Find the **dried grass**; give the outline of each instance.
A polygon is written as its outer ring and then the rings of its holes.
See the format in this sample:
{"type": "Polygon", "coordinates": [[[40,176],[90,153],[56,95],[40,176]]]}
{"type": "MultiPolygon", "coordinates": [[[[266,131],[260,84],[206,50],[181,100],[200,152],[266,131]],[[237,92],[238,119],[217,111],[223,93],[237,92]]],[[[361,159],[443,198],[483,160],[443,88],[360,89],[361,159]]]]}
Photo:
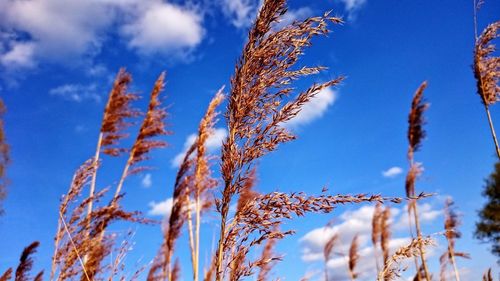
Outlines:
{"type": "Polygon", "coordinates": [[[451,198],[447,198],[444,209],[445,219],[444,225],[445,231],[444,235],[447,241],[447,251],[441,255],[440,259],[440,280],[445,281],[446,277],[446,273],[447,265],[450,264],[452,265],[454,272],[455,280],[460,281],[460,277],[456,262],[455,256],[456,257],[470,258],[468,254],[463,252],[455,252],[455,240],[461,237],[461,232],[457,229],[461,222],[458,215],[453,208],[453,201],[451,198]]]}
{"type": "Polygon", "coordinates": [[[434,241],[429,237],[423,238],[419,237],[414,239],[408,244],[404,246],[399,248],[392,256],[385,261],[383,269],[379,272],[377,280],[380,281],[389,280],[393,280],[400,275],[401,270],[398,264],[405,259],[416,257],[420,256],[421,252],[421,248],[435,244],[434,241]]]}
{"type": "Polygon", "coordinates": [[[500,97],[500,57],[496,57],[493,55],[496,49],[496,47],[492,41],[500,37],[499,31],[500,27],[500,21],[497,21],[488,25],[478,37],[477,14],[483,1],[477,2],[474,0],[474,30],[475,34],[474,57],[473,70],[477,83],[477,92],[479,95],[484,106],[489,126],[496,150],[497,155],[500,159],[500,149],[490,112],[489,107],[497,102],[500,97]]]}

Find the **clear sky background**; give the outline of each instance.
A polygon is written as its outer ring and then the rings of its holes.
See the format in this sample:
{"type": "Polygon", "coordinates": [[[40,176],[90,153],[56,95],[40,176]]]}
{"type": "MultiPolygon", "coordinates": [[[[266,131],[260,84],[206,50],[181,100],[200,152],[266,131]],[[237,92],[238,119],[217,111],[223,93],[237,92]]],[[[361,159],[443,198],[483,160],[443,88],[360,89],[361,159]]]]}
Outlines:
{"type": "MultiPolygon", "coordinates": [[[[74,170],[84,161],[93,155],[105,101],[115,74],[122,65],[133,74],[133,89],[146,97],[160,71],[167,71],[166,101],[169,106],[169,128],[175,133],[165,138],[171,146],[154,154],[149,164],[156,169],[132,178],[125,183],[125,209],[143,211],[148,217],[160,219],[168,209],[176,169],[175,158],[182,153],[216,89],[228,83],[260,1],[246,0],[169,1],[153,0],[104,0],[100,1],[36,0],[16,1],[0,0],[0,94],[8,109],[4,119],[12,160],[8,170],[9,193],[4,205],[6,212],[0,219],[0,272],[16,264],[23,247],[35,240],[42,241],[34,268],[49,270],[58,215],[59,198],[66,192],[74,170]]],[[[406,135],[407,117],[413,92],[424,79],[430,84],[424,95],[432,105],[426,114],[427,137],[416,159],[426,168],[416,190],[438,194],[420,203],[425,233],[433,233],[443,229],[442,209],[445,197],[452,196],[463,216],[462,237],[457,243],[457,249],[470,253],[473,259],[457,261],[465,280],[477,280],[484,270],[497,265],[487,246],[473,239],[474,224],[484,199],[481,195],[485,179],[491,172],[496,159],[484,111],[476,91],[471,67],[474,36],[471,1],[455,0],[432,1],[388,0],[338,0],[306,1],[292,0],[285,21],[317,15],[329,10],[345,19],[344,25],[331,26],[330,36],[313,40],[313,47],[306,50],[302,63],[328,66],[328,70],[308,81],[324,81],[343,74],[348,77],[339,87],[322,92],[291,127],[299,138],[259,161],[257,190],[263,191],[302,191],[317,195],[325,184],[331,193],[371,193],[403,197],[407,144],[406,135]]],[[[367,261],[360,264],[363,280],[373,280],[374,264],[368,235],[373,205],[341,207],[329,215],[312,215],[284,225],[297,231],[296,235],[281,242],[276,250],[285,255],[283,262],[275,268],[274,276],[296,281],[306,273],[314,275],[313,280],[321,280],[321,249],[328,237],[340,230],[343,244],[338,251],[346,251],[347,244],[356,232],[361,234],[361,253],[367,261]],[[332,219],[335,227],[323,227],[332,219]]],[[[151,261],[161,241],[160,226],[136,226],[135,249],[126,257],[129,265],[151,261]]],[[[403,205],[393,206],[394,249],[408,238],[403,205]]],[[[500,1],[490,0],[485,3],[479,14],[479,29],[500,18],[500,1]]],[[[216,223],[215,214],[203,224],[203,261],[209,251],[216,223]]],[[[118,179],[119,161],[104,163],[100,186],[104,186],[118,179]]],[[[327,263],[335,280],[345,280],[345,260],[335,257],[327,263]]],[[[185,281],[190,277],[187,240],[180,239],[177,252],[183,262],[185,281]]],[[[430,257],[432,270],[438,275],[438,258],[445,242],[440,238],[430,257]]],[[[218,153],[220,141],[225,136],[224,123],[221,119],[217,136],[211,140],[213,153],[218,153]]],[[[492,106],[493,121],[500,122],[500,110],[492,106]]],[[[137,106],[145,105],[145,98],[137,106]]]]}

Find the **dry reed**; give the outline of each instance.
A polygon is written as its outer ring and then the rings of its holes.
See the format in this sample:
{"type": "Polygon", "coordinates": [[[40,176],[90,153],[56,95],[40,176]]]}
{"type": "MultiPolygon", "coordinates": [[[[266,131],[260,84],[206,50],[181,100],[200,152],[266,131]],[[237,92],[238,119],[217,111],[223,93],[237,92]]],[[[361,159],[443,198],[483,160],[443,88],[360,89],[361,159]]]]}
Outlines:
{"type": "Polygon", "coordinates": [[[405,259],[411,258],[417,256],[421,255],[421,248],[434,244],[434,241],[429,237],[424,238],[422,237],[418,237],[413,239],[409,244],[399,248],[384,264],[383,269],[379,273],[377,279],[379,281],[390,280],[394,280],[395,278],[400,276],[400,268],[398,264],[405,259]]]}
{"type": "Polygon", "coordinates": [[[231,81],[231,86],[228,109],[226,115],[229,134],[223,145],[221,171],[224,187],[222,194],[222,199],[218,201],[217,208],[221,215],[221,225],[217,249],[216,270],[216,281],[223,280],[223,267],[225,262],[226,242],[228,233],[227,224],[229,207],[235,195],[239,194],[240,188],[248,176],[254,161],[264,155],[276,149],[279,144],[294,139],[293,135],[288,132],[281,124],[293,118],[308,101],[324,88],[338,84],[343,79],[339,78],[318,85],[314,85],[283,106],[282,101],[292,92],[292,88],[288,85],[302,76],[318,73],[324,67],[306,67],[296,70],[291,69],[298,60],[304,48],[310,45],[311,38],[316,35],[323,35],[328,33],[327,22],[341,23],[340,19],[331,17],[327,14],[321,17],[310,18],[304,21],[295,22],[279,30],[272,29],[273,24],[279,21],[286,11],[286,0],[268,1],[263,3],[253,26],[249,32],[248,39],[231,81]]]}
{"type": "Polygon", "coordinates": [[[456,281],[460,281],[460,277],[456,262],[455,256],[456,257],[470,258],[469,257],[468,253],[458,252],[455,251],[455,240],[461,237],[461,234],[458,228],[460,221],[458,214],[454,211],[453,206],[454,203],[451,198],[447,198],[445,202],[444,215],[445,213],[445,221],[444,225],[445,231],[444,235],[445,235],[447,242],[447,248],[446,252],[441,255],[440,260],[440,264],[441,268],[440,273],[440,281],[446,281],[446,273],[447,265],[451,264],[453,268],[456,281]]]}
{"type": "Polygon", "coordinates": [[[338,233],[335,233],[335,234],[331,236],[325,244],[324,249],[323,247],[324,264],[324,268],[325,280],[327,281],[329,280],[328,275],[328,262],[333,254],[333,250],[335,245],[338,241],[339,237],[338,233]]]}
{"type": "Polygon", "coordinates": [[[358,241],[359,237],[357,233],[353,238],[350,245],[348,257],[348,269],[351,280],[355,280],[358,276],[359,275],[355,272],[355,268],[357,264],[359,257],[360,257],[358,251],[358,241]]]}
{"type": "MultiPolygon", "coordinates": [[[[422,169],[420,164],[414,162],[414,153],[418,151],[425,136],[425,132],[423,128],[424,123],[425,123],[423,114],[428,109],[429,104],[424,102],[423,94],[426,87],[427,87],[427,83],[425,80],[419,87],[414,94],[408,119],[408,129],[407,136],[409,144],[408,149],[407,156],[410,167],[406,178],[405,187],[407,197],[411,197],[415,196],[415,183],[417,178],[421,173],[422,169]]],[[[416,232],[417,238],[422,236],[418,213],[417,202],[416,200],[410,200],[408,207],[410,230],[412,227],[412,213],[416,232]]],[[[421,252],[419,256],[425,273],[425,278],[427,281],[431,281],[429,270],[426,262],[424,248],[421,246],[421,252]]],[[[418,261],[415,259],[417,273],[419,270],[418,261]]]]}
{"type": "MultiPolygon", "coordinates": [[[[96,151],[93,159],[94,166],[98,167],[101,151],[106,154],[113,156],[118,156],[127,149],[117,147],[120,140],[128,136],[124,130],[131,125],[126,119],[138,116],[138,111],[131,108],[130,103],[138,99],[137,95],[127,92],[128,86],[132,80],[131,75],[121,68],[116,77],[112,88],[109,94],[107,103],[105,108],[97,143],[96,151]]],[[[97,175],[97,168],[93,173],[89,191],[89,198],[93,197],[95,192],[97,175]]],[[[93,201],[90,201],[87,210],[87,216],[89,216],[93,208],[93,201]]]]}
{"type": "Polygon", "coordinates": [[[375,206],[374,211],[372,218],[372,224],[371,239],[374,249],[374,257],[376,265],[377,273],[380,269],[377,253],[378,255],[377,246],[378,242],[380,241],[382,229],[381,225],[382,213],[382,204],[378,202],[375,206]]]}
{"type": "Polygon", "coordinates": [[[380,222],[380,230],[381,228],[380,237],[380,243],[383,256],[383,261],[385,265],[388,262],[389,258],[389,242],[391,235],[389,222],[391,214],[390,209],[390,207],[386,207],[382,213],[381,215],[380,222]]]}
{"type": "Polygon", "coordinates": [[[500,57],[496,57],[493,55],[497,47],[492,42],[494,39],[499,38],[500,21],[495,22],[487,26],[480,35],[478,35],[477,16],[482,1],[477,2],[474,0],[474,31],[475,35],[474,56],[473,70],[475,78],[477,82],[477,92],[480,97],[486,112],[488,122],[496,150],[497,155],[500,159],[500,150],[493,123],[490,112],[489,107],[497,102],[500,97],[500,88],[499,84],[500,80],[500,57]]]}
{"type": "Polygon", "coordinates": [[[12,274],[13,272],[12,268],[8,268],[0,277],[0,281],[7,281],[11,279],[12,278],[12,274]]]}
{"type": "MultiPolygon", "coordinates": [[[[37,240],[29,245],[25,248],[24,249],[20,257],[18,266],[17,267],[15,273],[15,281],[26,281],[30,280],[29,273],[32,269],[33,265],[33,260],[32,255],[35,254],[38,247],[40,243],[37,240]]],[[[44,273],[42,270],[37,276],[44,273]]]]}
{"type": "Polygon", "coordinates": [[[197,138],[187,151],[180,165],[176,178],[173,191],[173,205],[171,214],[166,228],[164,231],[164,240],[160,250],[152,265],[148,274],[148,280],[155,280],[155,278],[172,280],[171,260],[174,249],[174,243],[180,235],[183,224],[187,219],[189,228],[188,232],[193,272],[193,279],[197,281],[198,275],[199,245],[199,237],[201,217],[201,213],[203,209],[209,207],[201,201],[210,202],[207,198],[207,193],[215,187],[217,183],[211,176],[208,156],[206,154],[206,141],[213,133],[217,114],[216,109],[223,100],[222,87],[216,94],[209,104],[206,112],[200,123],[197,138]],[[195,201],[195,221],[196,229],[193,229],[193,225],[191,215],[191,201],[195,201]],[[189,197],[193,196],[193,200],[189,197]]]}
{"type": "Polygon", "coordinates": [[[482,281],[494,281],[491,268],[490,268],[483,274],[482,281]]]}

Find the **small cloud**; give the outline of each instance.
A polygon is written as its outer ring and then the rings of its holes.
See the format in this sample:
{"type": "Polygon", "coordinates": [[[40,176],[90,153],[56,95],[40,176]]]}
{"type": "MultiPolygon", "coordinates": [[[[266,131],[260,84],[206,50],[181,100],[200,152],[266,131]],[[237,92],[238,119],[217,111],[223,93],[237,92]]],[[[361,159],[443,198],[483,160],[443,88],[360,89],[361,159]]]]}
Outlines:
{"type": "Polygon", "coordinates": [[[366,0],[339,0],[344,4],[344,8],[345,10],[348,14],[348,20],[353,21],[356,19],[357,13],[366,3],[366,0]]]}
{"type": "Polygon", "coordinates": [[[172,209],[173,204],[173,200],[172,198],[168,198],[165,200],[157,203],[153,201],[149,203],[150,210],[148,212],[149,215],[158,216],[163,216],[167,221],[170,216],[172,209]]]}
{"type": "Polygon", "coordinates": [[[222,3],[223,12],[227,18],[231,21],[231,24],[237,28],[246,28],[250,26],[255,18],[259,7],[258,1],[252,0],[223,0],[222,3]]]}
{"type": "Polygon", "coordinates": [[[104,76],[109,74],[109,72],[106,66],[102,64],[98,64],[94,65],[91,65],[87,70],[87,75],[94,77],[104,76]]]}
{"type": "Polygon", "coordinates": [[[299,113],[294,118],[289,121],[285,122],[283,125],[288,128],[292,127],[296,127],[310,123],[313,121],[322,117],[328,109],[329,107],[333,105],[337,97],[337,92],[333,90],[329,87],[322,90],[314,97],[310,101],[304,105],[299,113]]]}
{"type": "Polygon", "coordinates": [[[395,166],[383,171],[382,172],[382,176],[386,178],[393,178],[399,175],[403,172],[403,169],[399,167],[395,166]]]}
{"type": "Polygon", "coordinates": [[[85,132],[86,130],[87,132],[87,128],[83,125],[78,125],[76,126],[75,127],[75,133],[80,134],[85,132]]]}
{"type": "Polygon", "coordinates": [[[142,178],[141,183],[142,187],[146,188],[150,188],[152,185],[152,175],[149,173],[148,173],[142,178]]]}
{"type": "MultiPolygon", "coordinates": [[[[216,128],[206,141],[206,146],[209,152],[212,151],[212,152],[221,147],[223,141],[227,136],[227,130],[224,128],[216,128]]],[[[178,167],[181,163],[191,145],[196,141],[197,135],[195,134],[190,134],[187,138],[184,144],[184,147],[182,152],[176,155],[172,161],[172,167],[178,167]]]]}
{"type": "Polygon", "coordinates": [[[195,47],[200,44],[204,36],[205,31],[202,25],[202,16],[194,11],[174,4],[162,2],[155,2],[143,9],[145,9],[134,21],[123,26],[121,30],[123,36],[129,40],[128,45],[131,49],[137,50],[143,54],[155,54],[176,53],[183,56],[195,47]]]}
{"type": "Polygon", "coordinates": [[[53,96],[57,96],[62,98],[66,100],[77,102],[81,102],[85,100],[92,100],[96,102],[101,102],[101,97],[98,93],[97,85],[94,83],[88,85],[76,84],[67,84],[59,86],[50,90],[49,89],[49,94],[53,96]]]}
{"type": "Polygon", "coordinates": [[[36,65],[33,57],[34,55],[35,44],[30,42],[13,42],[10,50],[0,55],[0,62],[5,68],[9,69],[32,68],[36,65]]]}

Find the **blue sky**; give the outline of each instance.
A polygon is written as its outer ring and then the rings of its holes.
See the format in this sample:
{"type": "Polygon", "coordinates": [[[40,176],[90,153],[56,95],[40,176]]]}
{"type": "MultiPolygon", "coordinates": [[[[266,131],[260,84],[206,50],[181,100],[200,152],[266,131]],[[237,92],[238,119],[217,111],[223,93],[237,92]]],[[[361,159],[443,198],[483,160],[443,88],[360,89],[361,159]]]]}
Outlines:
{"type": "MultiPolygon", "coordinates": [[[[13,1],[0,0],[0,94],[8,109],[5,119],[6,134],[11,147],[12,163],[7,171],[11,183],[5,206],[6,214],[0,218],[0,271],[15,264],[23,247],[35,240],[42,241],[35,268],[48,268],[57,221],[59,199],[66,191],[74,170],[94,153],[104,103],[115,73],[123,66],[134,75],[133,89],[146,96],[161,71],[167,71],[166,100],[169,105],[169,125],[174,134],[165,138],[171,146],[155,153],[148,164],[156,168],[144,175],[131,178],[126,182],[124,204],[128,210],[139,210],[158,220],[168,203],[161,204],[171,196],[175,170],[174,160],[183,150],[190,135],[194,133],[210,99],[220,86],[227,85],[245,40],[246,32],[260,2],[251,0],[209,0],[199,1],[124,0],[84,1],[42,0],[13,1]]],[[[458,261],[468,280],[473,280],[496,261],[486,246],[472,238],[477,211],[484,202],[481,193],[484,181],[494,167],[495,155],[483,108],[477,95],[471,68],[473,40],[472,1],[347,0],[309,1],[292,0],[285,20],[301,19],[330,10],[346,19],[344,24],[331,27],[333,31],[328,37],[315,39],[302,60],[303,64],[328,66],[327,71],[306,82],[323,81],[343,74],[348,77],[339,87],[323,92],[292,126],[299,138],[259,161],[259,191],[303,191],[317,194],[325,184],[331,193],[379,193],[390,196],[403,196],[407,145],[406,138],[407,116],[413,92],[424,79],[430,83],[425,95],[431,106],[427,113],[427,138],[416,158],[426,168],[416,190],[438,194],[422,203],[422,209],[428,219],[424,226],[425,233],[440,231],[443,221],[441,210],[445,196],[452,196],[463,215],[462,237],[456,247],[472,254],[471,261],[458,261]]],[[[283,263],[276,267],[275,274],[293,280],[322,269],[322,263],[314,257],[326,237],[338,230],[331,228],[317,230],[333,219],[338,228],[367,232],[362,226],[373,210],[367,205],[340,208],[330,215],[313,215],[285,225],[297,230],[297,234],[280,243],[277,249],[286,255],[283,263]]],[[[134,249],[126,259],[131,264],[138,260],[149,261],[155,253],[161,240],[160,227],[141,226],[136,229],[134,249]]],[[[499,1],[486,1],[479,14],[479,28],[499,18],[500,5],[499,1]]],[[[102,185],[116,180],[118,169],[111,160],[102,175],[102,185]]],[[[215,218],[209,218],[204,226],[205,252],[210,249],[215,218]]],[[[329,262],[330,269],[342,280],[342,259],[329,262]]],[[[394,225],[401,224],[403,206],[393,206],[394,225]]],[[[183,261],[188,261],[186,240],[181,238],[178,248],[183,261]]],[[[218,138],[213,139],[212,151],[217,154],[219,140],[225,135],[221,121],[218,138]]],[[[437,273],[437,257],[443,249],[437,245],[431,268],[437,273]]],[[[407,238],[406,229],[395,227],[395,238],[407,238]]],[[[500,111],[492,106],[493,121],[500,120],[500,111]]],[[[344,230],[346,242],[355,233],[344,230]]],[[[185,277],[190,275],[186,265],[185,277]]]]}

